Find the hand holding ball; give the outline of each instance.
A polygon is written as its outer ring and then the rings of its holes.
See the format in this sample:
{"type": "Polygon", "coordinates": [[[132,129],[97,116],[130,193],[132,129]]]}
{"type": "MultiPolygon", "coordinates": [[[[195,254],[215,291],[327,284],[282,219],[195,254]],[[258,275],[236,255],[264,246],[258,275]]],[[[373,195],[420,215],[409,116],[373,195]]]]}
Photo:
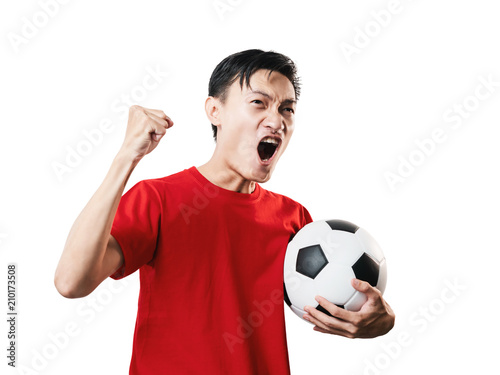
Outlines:
{"type": "Polygon", "coordinates": [[[331,315],[315,301],[315,296],[320,295],[338,306],[350,311],[358,311],[367,299],[365,295],[352,287],[351,280],[355,278],[365,281],[384,293],[387,277],[386,261],[383,252],[372,236],[363,229],[347,221],[339,220],[322,220],[309,223],[298,232],[289,243],[285,254],[284,271],[284,291],[285,301],[292,310],[301,318],[306,313],[303,309],[305,305],[314,306],[327,315],[331,315]]]}

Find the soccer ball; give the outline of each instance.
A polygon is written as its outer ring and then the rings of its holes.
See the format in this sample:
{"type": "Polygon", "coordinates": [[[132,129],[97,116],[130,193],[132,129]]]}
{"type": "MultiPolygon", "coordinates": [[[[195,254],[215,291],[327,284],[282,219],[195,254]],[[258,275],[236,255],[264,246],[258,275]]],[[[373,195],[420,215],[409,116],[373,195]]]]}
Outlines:
{"type": "Polygon", "coordinates": [[[305,305],[314,306],[320,311],[331,316],[329,312],[317,303],[314,297],[320,295],[340,307],[350,311],[358,311],[367,299],[366,295],[354,289],[351,284],[351,280],[355,278],[366,281],[383,293],[385,289],[387,277],[386,261],[383,252],[372,236],[368,232],[352,223],[342,220],[319,220],[308,224],[298,231],[288,245],[285,256],[284,267],[284,299],[293,312],[301,318],[305,313],[304,309],[305,305]]]}

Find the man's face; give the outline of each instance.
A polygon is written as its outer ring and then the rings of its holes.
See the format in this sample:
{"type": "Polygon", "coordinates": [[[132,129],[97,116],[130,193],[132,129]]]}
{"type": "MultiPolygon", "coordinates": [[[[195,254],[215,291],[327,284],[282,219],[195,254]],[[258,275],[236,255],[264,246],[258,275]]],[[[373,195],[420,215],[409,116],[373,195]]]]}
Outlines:
{"type": "Polygon", "coordinates": [[[244,85],[241,89],[238,78],[228,89],[225,103],[220,105],[219,122],[217,137],[217,146],[223,158],[229,167],[246,179],[258,182],[265,182],[269,180],[278,160],[285,150],[293,132],[296,105],[295,92],[292,84],[284,75],[273,71],[269,77],[269,70],[258,70],[251,77],[249,86],[244,85]]]}

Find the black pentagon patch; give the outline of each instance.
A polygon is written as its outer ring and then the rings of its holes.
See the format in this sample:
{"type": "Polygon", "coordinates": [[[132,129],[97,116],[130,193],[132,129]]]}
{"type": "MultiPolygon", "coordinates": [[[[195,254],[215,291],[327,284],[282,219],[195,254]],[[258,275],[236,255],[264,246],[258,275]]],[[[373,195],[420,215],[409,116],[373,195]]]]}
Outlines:
{"type": "MultiPolygon", "coordinates": [[[[332,316],[332,314],[323,307],[322,306],[318,304],[318,306],[316,308],[317,310],[322,312],[329,316],[332,316]]],[[[344,306],[342,305],[336,305],[336,306],[341,308],[344,309],[344,306]]]]}
{"type": "Polygon", "coordinates": [[[285,284],[283,285],[284,289],[284,300],[288,306],[291,306],[291,302],[289,298],[287,293],[285,284]]]}
{"type": "Polygon", "coordinates": [[[352,267],[355,274],[356,278],[368,282],[371,286],[375,287],[378,281],[379,275],[379,264],[372,259],[368,254],[364,253],[356,262],[352,267]]]}
{"type": "Polygon", "coordinates": [[[319,245],[314,245],[303,248],[298,251],[296,263],[296,271],[304,275],[313,279],[317,276],[322,269],[329,263],[320,245],[319,245]]]}
{"type": "Polygon", "coordinates": [[[326,223],[330,226],[332,230],[339,230],[354,233],[360,228],[358,226],[350,222],[343,220],[327,220],[326,223]]]}

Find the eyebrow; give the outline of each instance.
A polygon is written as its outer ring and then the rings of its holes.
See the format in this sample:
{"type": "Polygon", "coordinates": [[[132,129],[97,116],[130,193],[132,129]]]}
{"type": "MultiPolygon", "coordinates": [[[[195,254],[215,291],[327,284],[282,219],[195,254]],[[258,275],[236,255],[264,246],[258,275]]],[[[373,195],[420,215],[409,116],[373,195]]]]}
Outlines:
{"type": "MultiPolygon", "coordinates": [[[[267,93],[260,90],[253,90],[253,88],[250,92],[250,94],[259,94],[269,99],[272,99],[272,97],[268,94],[267,93]]],[[[296,104],[297,102],[297,100],[289,98],[287,98],[281,103],[282,105],[285,104],[285,105],[292,104],[296,104]]]]}

